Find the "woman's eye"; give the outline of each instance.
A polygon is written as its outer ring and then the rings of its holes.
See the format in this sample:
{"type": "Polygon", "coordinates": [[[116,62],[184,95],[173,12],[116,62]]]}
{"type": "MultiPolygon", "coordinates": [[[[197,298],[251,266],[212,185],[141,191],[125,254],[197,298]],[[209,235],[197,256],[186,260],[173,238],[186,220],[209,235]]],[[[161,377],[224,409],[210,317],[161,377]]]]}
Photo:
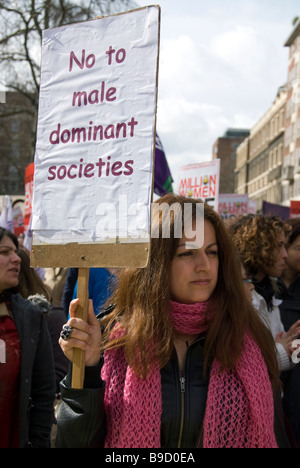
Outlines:
{"type": "Polygon", "coordinates": [[[180,253],[179,252],[178,257],[185,257],[192,256],[193,254],[193,252],[191,251],[185,251],[180,253]]]}
{"type": "Polygon", "coordinates": [[[211,251],[206,252],[207,255],[211,257],[219,256],[218,255],[218,251],[214,250],[209,250],[211,251]]]}

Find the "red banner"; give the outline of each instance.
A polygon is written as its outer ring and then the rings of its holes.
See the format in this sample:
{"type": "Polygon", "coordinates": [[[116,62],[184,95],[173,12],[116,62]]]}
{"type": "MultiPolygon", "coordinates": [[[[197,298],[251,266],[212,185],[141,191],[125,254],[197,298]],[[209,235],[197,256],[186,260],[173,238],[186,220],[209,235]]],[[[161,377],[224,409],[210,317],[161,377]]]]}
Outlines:
{"type": "Polygon", "coordinates": [[[34,176],[34,163],[30,163],[26,168],[25,173],[25,207],[24,222],[25,232],[28,228],[28,226],[30,222],[30,220],[32,209],[33,184],[34,176]]]}
{"type": "Polygon", "coordinates": [[[290,204],[290,218],[300,217],[300,201],[291,201],[290,204]]]}

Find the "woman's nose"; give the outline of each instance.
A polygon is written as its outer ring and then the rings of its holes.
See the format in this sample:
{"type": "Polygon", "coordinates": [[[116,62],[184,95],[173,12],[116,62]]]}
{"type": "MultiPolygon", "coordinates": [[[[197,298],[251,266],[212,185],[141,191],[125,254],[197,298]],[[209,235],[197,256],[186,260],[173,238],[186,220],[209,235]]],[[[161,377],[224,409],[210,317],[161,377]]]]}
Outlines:
{"type": "Polygon", "coordinates": [[[14,252],[12,258],[13,262],[21,263],[21,259],[18,254],[14,252]]]}
{"type": "Polygon", "coordinates": [[[207,270],[209,269],[209,263],[207,255],[203,252],[199,251],[199,252],[195,257],[195,269],[196,271],[207,270]]]}

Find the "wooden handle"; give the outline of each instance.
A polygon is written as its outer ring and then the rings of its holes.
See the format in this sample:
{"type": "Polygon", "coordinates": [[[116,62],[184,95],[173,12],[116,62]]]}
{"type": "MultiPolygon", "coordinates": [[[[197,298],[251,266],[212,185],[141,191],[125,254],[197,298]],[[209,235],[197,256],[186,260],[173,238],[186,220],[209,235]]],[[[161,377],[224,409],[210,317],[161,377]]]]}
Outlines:
{"type": "MultiPolygon", "coordinates": [[[[76,317],[86,321],[88,320],[88,315],[89,293],[88,287],[89,279],[89,268],[78,268],[78,281],[77,296],[79,299],[79,303],[76,312],[76,317]]],[[[72,388],[79,389],[83,389],[85,366],[85,351],[75,347],[73,354],[72,383],[72,388]]]]}

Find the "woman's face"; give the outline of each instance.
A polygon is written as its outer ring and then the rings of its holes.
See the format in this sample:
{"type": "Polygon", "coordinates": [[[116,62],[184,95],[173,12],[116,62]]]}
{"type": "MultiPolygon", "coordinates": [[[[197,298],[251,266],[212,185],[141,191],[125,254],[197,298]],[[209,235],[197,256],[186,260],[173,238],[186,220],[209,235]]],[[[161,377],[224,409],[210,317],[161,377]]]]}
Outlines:
{"type": "Polygon", "coordinates": [[[16,254],[17,250],[12,240],[8,237],[4,236],[0,242],[0,293],[7,289],[18,286],[20,268],[21,258],[16,254]]]}
{"type": "Polygon", "coordinates": [[[180,240],[174,257],[171,263],[170,280],[170,291],[171,299],[181,303],[188,304],[199,302],[204,302],[208,300],[214,291],[217,283],[219,266],[218,249],[215,230],[212,224],[208,221],[204,221],[204,243],[201,249],[194,249],[186,248],[186,243],[192,241],[184,236],[180,240]]]}
{"type": "Polygon", "coordinates": [[[290,244],[287,251],[286,266],[290,271],[296,275],[300,272],[300,236],[298,236],[294,241],[292,244],[290,244]]]}
{"type": "Polygon", "coordinates": [[[286,237],[284,231],[279,235],[277,239],[278,245],[277,255],[275,264],[267,270],[267,274],[272,277],[280,277],[282,274],[285,268],[286,264],[287,252],[285,246],[286,241],[286,237]]]}

